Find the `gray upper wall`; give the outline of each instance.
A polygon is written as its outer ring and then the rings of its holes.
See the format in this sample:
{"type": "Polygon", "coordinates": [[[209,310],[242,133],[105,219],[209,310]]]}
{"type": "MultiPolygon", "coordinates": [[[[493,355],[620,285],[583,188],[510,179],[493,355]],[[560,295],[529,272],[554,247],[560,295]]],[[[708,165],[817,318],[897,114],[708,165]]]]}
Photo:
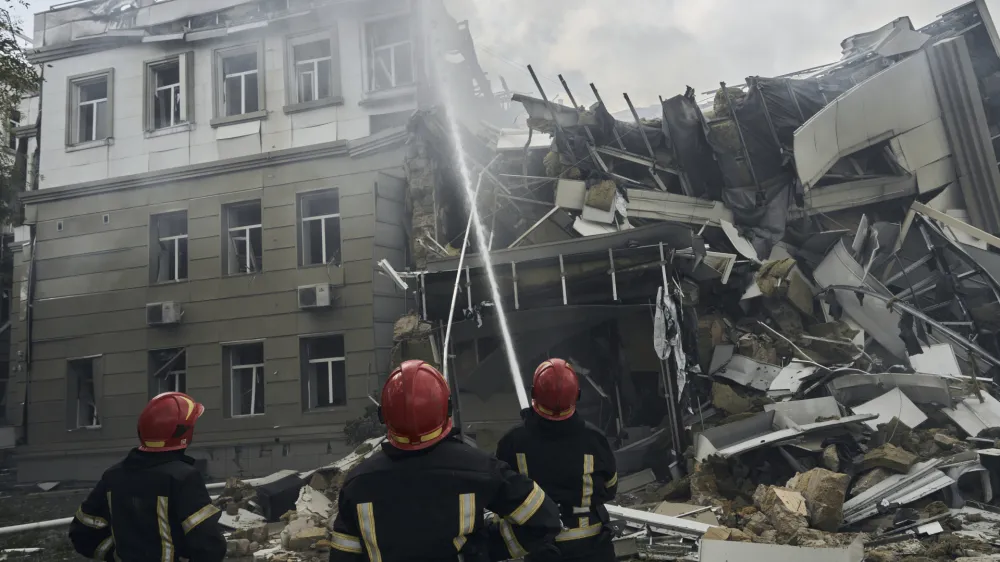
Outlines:
{"type": "MultiPolygon", "coordinates": [[[[30,397],[25,456],[117,450],[133,444],[135,419],[148,398],[147,350],[187,346],[188,391],[207,406],[199,427],[198,445],[254,443],[280,438],[285,441],[325,434],[339,438],[341,424],[360,414],[369,402],[364,395],[378,384],[376,350],[391,347],[391,323],[402,309],[402,293],[380,275],[373,287],[373,261],[385,257],[398,264],[403,220],[402,151],[391,148],[352,157],[347,153],[284,163],[279,155],[242,161],[241,169],[219,165],[225,172],[202,169],[194,177],[165,181],[170,175],[150,176],[31,194],[27,199],[28,216],[35,226],[36,242],[17,255],[14,295],[20,297],[33,250],[36,270],[30,397]],[[346,347],[348,406],[331,411],[303,412],[298,359],[300,335],[343,333],[346,347]],[[296,194],[329,187],[339,189],[342,220],[342,267],[299,267],[297,257],[296,194]],[[223,418],[222,343],[264,338],[266,414],[258,417],[223,418]],[[254,275],[223,276],[220,212],[225,204],[255,199],[262,200],[264,271],[254,275]],[[181,282],[150,285],[148,269],[149,216],[175,210],[188,211],[189,279],[181,282]],[[98,355],[96,382],[102,425],[101,429],[67,431],[67,359],[98,355]],[[338,302],[330,311],[299,311],[295,289],[302,284],[333,282],[338,302]],[[171,300],[181,301],[186,313],[177,327],[146,327],[145,303],[171,300]]],[[[15,361],[12,370],[7,418],[20,425],[26,380],[24,363],[15,361]]],[[[14,303],[11,352],[22,359],[27,350],[27,327],[14,303]]]]}

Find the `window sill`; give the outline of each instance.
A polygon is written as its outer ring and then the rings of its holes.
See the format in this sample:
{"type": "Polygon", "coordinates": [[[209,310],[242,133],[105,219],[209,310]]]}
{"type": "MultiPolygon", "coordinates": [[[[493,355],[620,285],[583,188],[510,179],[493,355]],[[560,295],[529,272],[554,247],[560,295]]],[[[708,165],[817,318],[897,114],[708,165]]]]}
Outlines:
{"type": "Polygon", "coordinates": [[[365,93],[363,98],[359,103],[360,106],[374,105],[396,101],[403,98],[415,98],[416,94],[416,83],[411,85],[403,86],[389,89],[373,91],[365,93]]]}
{"type": "Polygon", "coordinates": [[[72,152],[113,145],[114,141],[113,137],[107,137],[109,138],[68,145],[64,148],[66,152],[72,152]]]}
{"type": "Polygon", "coordinates": [[[222,278],[241,278],[243,277],[261,275],[264,271],[259,269],[258,271],[248,272],[224,273],[222,278]]]}
{"type": "Polygon", "coordinates": [[[339,96],[332,97],[284,106],[282,111],[286,114],[290,114],[321,108],[335,106],[339,106],[344,104],[344,99],[339,96]]]}
{"type": "Polygon", "coordinates": [[[96,426],[84,426],[75,428],[68,430],[69,432],[92,431],[102,430],[101,424],[96,426]]]}
{"type": "Polygon", "coordinates": [[[259,111],[237,115],[222,117],[218,117],[210,121],[210,125],[213,129],[222,126],[247,122],[258,120],[264,120],[267,118],[268,114],[267,110],[259,110],[259,111]]]}
{"type": "Polygon", "coordinates": [[[343,267],[343,264],[331,263],[327,264],[320,263],[316,264],[299,264],[297,269],[307,269],[330,268],[339,268],[343,267]]]}
{"type": "Polygon", "coordinates": [[[173,280],[161,281],[152,281],[149,286],[165,286],[178,284],[185,283],[190,280],[186,278],[184,279],[173,280]]]}
{"type": "Polygon", "coordinates": [[[183,132],[187,132],[193,130],[195,124],[189,123],[184,123],[182,124],[159,129],[145,131],[143,136],[147,139],[183,132]]]}
{"type": "Polygon", "coordinates": [[[340,405],[338,406],[334,406],[319,408],[311,408],[303,412],[307,415],[314,414],[312,415],[317,415],[333,413],[342,413],[348,409],[347,405],[340,405]]]}
{"type": "Polygon", "coordinates": [[[266,416],[266,412],[264,413],[249,414],[241,415],[232,415],[227,419],[234,419],[232,420],[243,419],[258,418],[266,416]]]}

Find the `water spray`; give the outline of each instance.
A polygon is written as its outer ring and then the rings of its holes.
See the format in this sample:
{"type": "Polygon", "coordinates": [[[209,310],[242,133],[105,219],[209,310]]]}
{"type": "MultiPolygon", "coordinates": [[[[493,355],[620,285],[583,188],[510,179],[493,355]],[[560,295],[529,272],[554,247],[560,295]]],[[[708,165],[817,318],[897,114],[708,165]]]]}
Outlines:
{"type": "MultiPolygon", "coordinates": [[[[489,237],[486,233],[477,205],[477,194],[488,166],[480,174],[478,183],[473,188],[470,168],[467,164],[457,121],[452,112],[447,109],[452,107],[450,95],[446,86],[441,91],[450,132],[454,145],[455,156],[458,162],[461,183],[465,191],[470,210],[470,215],[459,259],[459,263],[446,330],[444,350],[447,356],[452,323],[457,297],[458,285],[461,274],[471,226],[475,228],[478,252],[487,276],[504,344],[504,348],[510,372],[521,408],[528,408],[529,402],[513,345],[513,341],[502,302],[497,279],[493,267],[488,244],[489,237]]],[[[448,359],[446,355],[444,365],[447,380],[448,359]]]]}

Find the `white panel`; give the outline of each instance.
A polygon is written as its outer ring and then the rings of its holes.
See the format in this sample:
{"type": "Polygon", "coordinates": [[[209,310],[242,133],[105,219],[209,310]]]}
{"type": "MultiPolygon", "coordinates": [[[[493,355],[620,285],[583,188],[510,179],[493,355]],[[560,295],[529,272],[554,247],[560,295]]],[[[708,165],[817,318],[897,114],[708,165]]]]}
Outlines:
{"type": "Polygon", "coordinates": [[[237,138],[217,141],[218,149],[220,159],[233,158],[261,153],[261,140],[259,134],[237,138]]]}
{"type": "Polygon", "coordinates": [[[917,179],[918,191],[921,193],[926,193],[947,185],[957,180],[957,174],[954,165],[954,160],[949,156],[938,161],[923,167],[918,170],[916,175],[917,179]]]}
{"type": "Polygon", "coordinates": [[[337,107],[325,107],[322,108],[294,113],[290,115],[291,129],[296,130],[331,123],[336,121],[338,116],[337,107]]]}
{"type": "Polygon", "coordinates": [[[851,408],[855,414],[878,414],[878,418],[863,422],[876,431],[878,425],[889,423],[895,416],[909,428],[915,428],[927,420],[927,416],[897,387],[872,400],[851,408]]]}
{"type": "Polygon", "coordinates": [[[288,130],[271,133],[262,134],[262,151],[267,152],[286,149],[291,147],[292,132],[288,130]]]}
{"type": "Polygon", "coordinates": [[[368,117],[348,120],[340,120],[338,124],[338,139],[345,140],[351,140],[368,136],[370,129],[370,123],[368,117]]]}
{"type": "Polygon", "coordinates": [[[338,130],[338,124],[334,122],[329,124],[305,128],[297,128],[292,131],[291,135],[292,147],[300,147],[337,140],[338,130]]]}
{"type": "Polygon", "coordinates": [[[109,176],[113,177],[124,176],[141,173],[148,172],[149,168],[148,162],[149,158],[147,154],[140,154],[140,155],[117,159],[111,159],[108,164],[109,168],[109,176]]]}
{"type": "Polygon", "coordinates": [[[260,130],[260,120],[254,120],[252,121],[221,126],[215,128],[216,134],[216,140],[220,141],[230,139],[235,139],[252,135],[259,136],[260,130]]]}
{"type": "Polygon", "coordinates": [[[907,170],[911,172],[951,154],[950,147],[942,119],[938,118],[900,135],[890,141],[890,145],[900,164],[907,170]]]}
{"type": "Polygon", "coordinates": [[[189,149],[185,147],[168,150],[149,153],[149,167],[150,171],[161,170],[187,165],[190,163],[189,158],[189,149]]]}

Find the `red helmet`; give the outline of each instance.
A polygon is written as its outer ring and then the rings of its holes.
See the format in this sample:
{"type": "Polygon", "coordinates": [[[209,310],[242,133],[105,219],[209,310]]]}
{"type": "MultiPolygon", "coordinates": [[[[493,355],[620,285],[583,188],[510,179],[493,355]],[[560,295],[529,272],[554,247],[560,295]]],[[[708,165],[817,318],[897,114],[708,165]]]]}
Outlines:
{"type": "Polygon", "coordinates": [[[141,443],[139,450],[149,452],[163,452],[184,449],[191,443],[196,420],[204,413],[204,406],[196,402],[188,395],[178,392],[167,392],[154,397],[141,412],[138,422],[138,432],[141,443]]]}
{"type": "Polygon", "coordinates": [[[420,450],[432,446],[448,436],[452,429],[450,390],[442,374],[429,364],[419,360],[409,360],[404,362],[390,375],[383,388],[381,397],[380,416],[387,427],[388,438],[394,447],[405,450],[420,450]]]}
{"type": "Polygon", "coordinates": [[[577,376],[571,366],[565,361],[561,359],[549,359],[539,365],[534,374],[532,385],[532,407],[537,414],[544,418],[555,421],[566,420],[576,412],[576,403],[580,395],[580,388],[577,376]]]}

